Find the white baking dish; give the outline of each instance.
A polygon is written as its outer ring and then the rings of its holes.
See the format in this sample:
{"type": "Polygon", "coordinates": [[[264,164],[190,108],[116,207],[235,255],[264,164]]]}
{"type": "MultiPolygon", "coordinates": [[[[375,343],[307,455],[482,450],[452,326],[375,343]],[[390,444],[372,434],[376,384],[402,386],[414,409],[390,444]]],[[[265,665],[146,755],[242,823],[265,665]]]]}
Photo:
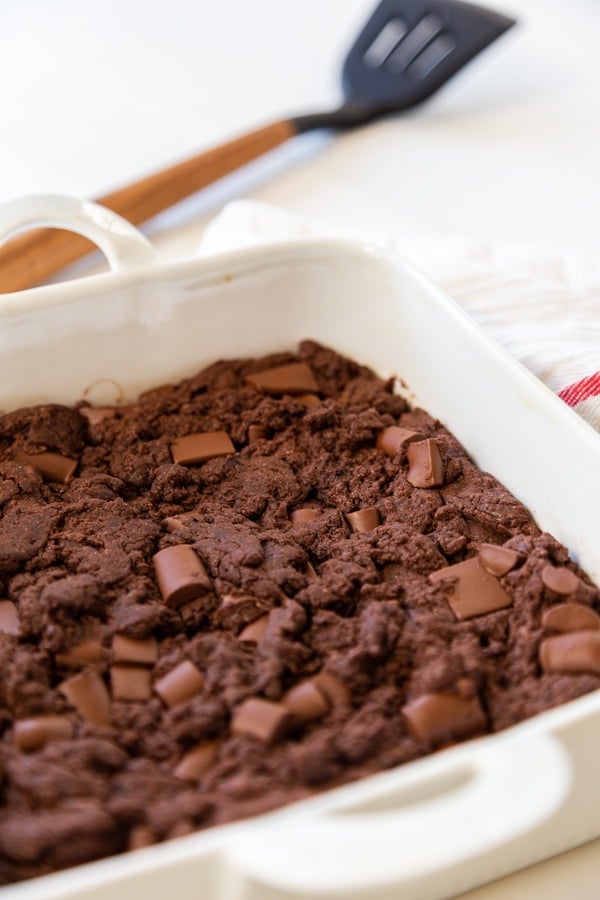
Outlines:
{"type": "MultiPolygon", "coordinates": [[[[561,539],[596,582],[600,584],[600,437],[470,321],[452,301],[406,262],[365,245],[328,241],[255,249],[217,258],[157,264],[147,241],[126,223],[90,204],[45,197],[0,208],[0,236],[28,224],[56,223],[83,232],[102,246],[116,271],[80,281],[0,297],[0,410],[47,401],[71,403],[85,396],[98,403],[133,399],[143,389],[186,376],[219,357],[262,354],[295,346],[300,339],[310,336],[373,367],[384,376],[398,373],[406,382],[409,398],[440,418],[462,441],[479,464],[499,477],[532,511],[539,525],[561,539]]],[[[600,736],[600,691],[496,735],[476,740],[270,814],[4,889],[1,895],[19,900],[103,900],[191,898],[266,900],[277,898],[444,898],[600,835],[600,779],[596,776],[600,736]]]]}

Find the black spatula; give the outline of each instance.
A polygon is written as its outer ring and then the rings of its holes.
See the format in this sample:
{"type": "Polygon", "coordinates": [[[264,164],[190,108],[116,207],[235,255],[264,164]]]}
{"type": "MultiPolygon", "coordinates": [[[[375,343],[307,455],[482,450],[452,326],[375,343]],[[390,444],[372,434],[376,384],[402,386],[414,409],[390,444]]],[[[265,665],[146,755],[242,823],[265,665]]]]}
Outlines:
{"type": "MultiPolygon", "coordinates": [[[[513,20],[488,9],[455,0],[383,0],[369,19],[346,58],[343,68],[344,103],[339,109],[280,120],[145,178],[103,197],[98,201],[136,224],[143,223],[157,214],[296,135],[318,128],[347,129],[362,125],[381,116],[411,108],[426,100],[481,51],[513,25],[513,20]]],[[[14,291],[34,285],[89,252],[91,246],[84,239],[66,232],[42,230],[28,233],[15,239],[0,249],[0,292],[14,291]]]]}

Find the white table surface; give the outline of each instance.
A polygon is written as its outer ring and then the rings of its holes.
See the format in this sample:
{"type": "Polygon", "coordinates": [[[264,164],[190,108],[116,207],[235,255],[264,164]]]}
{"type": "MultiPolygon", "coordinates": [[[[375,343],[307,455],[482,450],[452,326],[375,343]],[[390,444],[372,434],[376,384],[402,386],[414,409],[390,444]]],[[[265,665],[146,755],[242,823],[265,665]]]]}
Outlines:
{"type": "MultiPolygon", "coordinates": [[[[373,0],[111,0],[2,0],[0,7],[0,82],[1,86],[0,201],[33,192],[60,192],[93,197],[270,119],[332,106],[339,98],[338,71],[347,46],[375,4],[373,0]]],[[[158,219],[149,230],[162,257],[189,255],[196,247],[207,221],[227,200],[244,195],[365,231],[405,230],[438,235],[470,235],[512,242],[541,243],[598,254],[600,243],[600,0],[508,0],[498,7],[519,17],[520,23],[421,109],[336,139],[322,136],[302,138],[158,219]]],[[[518,897],[522,900],[595,900],[600,894],[600,840],[465,895],[472,900],[518,897]]]]}

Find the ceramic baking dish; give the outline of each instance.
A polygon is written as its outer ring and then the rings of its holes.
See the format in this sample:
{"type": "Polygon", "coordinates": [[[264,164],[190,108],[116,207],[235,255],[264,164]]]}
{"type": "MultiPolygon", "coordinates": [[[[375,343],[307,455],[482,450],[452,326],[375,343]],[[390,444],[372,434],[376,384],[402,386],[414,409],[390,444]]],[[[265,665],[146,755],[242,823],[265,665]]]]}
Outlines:
{"type": "MultiPolygon", "coordinates": [[[[600,584],[600,437],[469,320],[455,303],[404,261],[362,244],[328,241],[255,249],[208,259],[157,264],[147,241],[132,227],[100,207],[63,198],[36,197],[0,209],[0,236],[33,224],[52,224],[78,231],[95,240],[108,256],[113,273],[0,297],[0,410],[50,401],[70,403],[85,397],[96,403],[130,401],[142,390],[189,375],[217,358],[264,354],[294,347],[301,338],[312,337],[373,367],[382,376],[401,375],[408,398],[440,418],[465,445],[479,465],[495,474],[533,513],[539,525],[561,539],[596,582],[600,584]]],[[[494,736],[475,740],[257,818],[218,828],[4,889],[1,895],[19,900],[129,900],[133,897],[226,900],[273,900],[277,898],[444,898],[600,835],[600,779],[596,776],[600,736],[600,692],[596,692],[494,736]]]]}

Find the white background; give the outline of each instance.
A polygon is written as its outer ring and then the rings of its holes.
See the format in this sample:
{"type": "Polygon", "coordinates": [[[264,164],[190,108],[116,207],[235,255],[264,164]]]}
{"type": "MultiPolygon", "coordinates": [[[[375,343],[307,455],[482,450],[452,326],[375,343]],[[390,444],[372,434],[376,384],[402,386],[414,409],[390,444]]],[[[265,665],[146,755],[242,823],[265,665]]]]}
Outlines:
{"type": "MultiPolygon", "coordinates": [[[[372,0],[50,0],[0,0],[0,201],[33,192],[60,192],[93,197],[271,119],[332,106],[340,99],[339,70],[346,49],[373,7],[372,0]]],[[[163,256],[188,254],[194,251],[206,222],[228,198],[250,196],[362,230],[400,229],[439,235],[470,235],[513,242],[541,243],[597,254],[600,248],[600,6],[599,0],[508,0],[501,10],[518,16],[520,24],[458,76],[433,100],[414,112],[335,139],[323,136],[303,138],[159,219],[150,230],[163,256]]],[[[548,900],[590,900],[599,896],[600,841],[468,895],[473,900],[497,900],[508,897],[548,900]]]]}

